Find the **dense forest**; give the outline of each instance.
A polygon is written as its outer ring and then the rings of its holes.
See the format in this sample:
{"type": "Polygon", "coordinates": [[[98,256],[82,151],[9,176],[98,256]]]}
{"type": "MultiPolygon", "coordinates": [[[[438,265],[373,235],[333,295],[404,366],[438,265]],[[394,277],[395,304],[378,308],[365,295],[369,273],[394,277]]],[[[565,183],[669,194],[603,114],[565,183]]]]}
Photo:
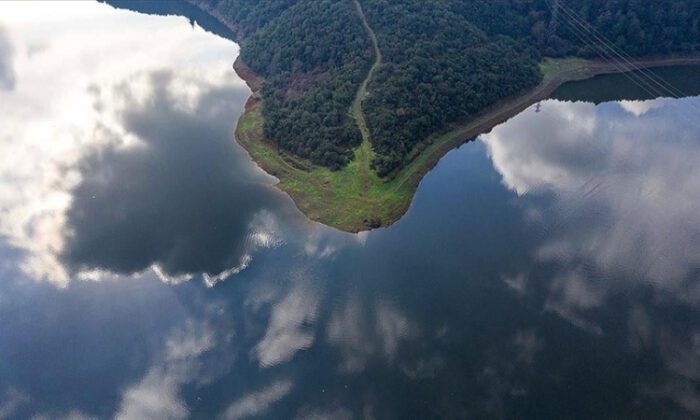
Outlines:
{"type": "Polygon", "coordinates": [[[248,67],[265,78],[262,94],[264,101],[264,133],[283,149],[333,169],[339,169],[353,158],[352,149],[361,143],[360,131],[348,112],[360,84],[365,77],[372,62],[371,44],[351,1],[323,0],[290,0],[268,1],[246,0],[224,0],[220,2],[209,1],[206,7],[212,8],[235,24],[236,31],[242,44],[241,57],[248,67]]]}
{"type": "MultiPolygon", "coordinates": [[[[380,175],[386,175],[405,164],[411,153],[435,132],[454,122],[467,118],[485,107],[537,84],[541,78],[538,65],[543,56],[575,56],[594,58],[600,53],[581,28],[589,24],[616,47],[634,56],[694,53],[700,51],[700,0],[360,0],[369,24],[376,33],[384,61],[372,80],[363,108],[375,154],[373,166],[380,175]]],[[[265,77],[265,83],[261,93],[264,100],[265,134],[282,148],[319,164],[338,170],[352,158],[352,149],[361,142],[361,136],[349,112],[352,101],[374,58],[368,35],[351,0],[187,0],[226,20],[242,46],[241,57],[251,69],[265,77]]]]}
{"type": "Polygon", "coordinates": [[[379,175],[385,175],[399,167],[417,144],[449,123],[465,118],[503,98],[535,85],[540,81],[537,53],[524,42],[502,35],[489,36],[452,8],[449,2],[428,2],[421,0],[363,0],[365,13],[378,38],[385,62],[369,86],[370,96],[365,102],[364,109],[370,130],[376,157],[373,163],[379,175]]]}
{"type": "MultiPolygon", "coordinates": [[[[566,23],[572,19],[581,19],[591,24],[619,48],[632,55],[645,55],[694,52],[700,50],[700,1],[693,0],[567,0],[566,3],[573,12],[560,12],[556,27],[556,34],[551,47],[545,48],[545,52],[551,55],[578,55],[588,57],[597,57],[596,51],[588,45],[580,40],[575,25],[566,23]]],[[[539,27],[545,26],[542,22],[539,27]]]]}
{"type": "Polygon", "coordinates": [[[267,137],[275,139],[281,147],[294,153],[335,169],[339,168],[352,158],[352,149],[361,143],[361,134],[354,120],[349,117],[348,112],[360,84],[366,75],[372,60],[369,41],[351,2],[341,2],[329,0],[302,0],[287,10],[282,20],[261,30],[248,40],[241,56],[248,66],[266,78],[262,93],[264,100],[265,133],[267,137]]]}
{"type": "Polygon", "coordinates": [[[451,0],[451,9],[476,25],[490,35],[506,35],[513,38],[526,40],[528,44],[536,47],[543,56],[568,56],[597,57],[598,53],[581,32],[582,25],[591,25],[604,38],[618,48],[633,56],[696,52],[700,44],[700,2],[693,0],[478,0],[451,0]],[[558,3],[561,7],[557,11],[556,16],[552,16],[553,6],[558,3]]]}

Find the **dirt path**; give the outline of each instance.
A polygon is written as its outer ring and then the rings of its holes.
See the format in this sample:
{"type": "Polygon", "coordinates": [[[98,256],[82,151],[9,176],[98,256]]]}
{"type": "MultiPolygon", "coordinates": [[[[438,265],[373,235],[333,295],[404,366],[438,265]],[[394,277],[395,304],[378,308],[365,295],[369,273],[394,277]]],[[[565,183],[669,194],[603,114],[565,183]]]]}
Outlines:
{"type": "Polygon", "coordinates": [[[356,157],[359,161],[362,187],[366,190],[370,171],[370,166],[372,154],[370,135],[362,108],[363,103],[368,93],[368,86],[374,74],[382,62],[382,56],[378,45],[378,41],[375,33],[367,21],[366,17],[358,0],[353,0],[359,16],[366,31],[371,40],[375,56],[375,60],[370,69],[367,76],[359,88],[351,108],[351,112],[355,119],[362,136],[362,145],[358,148],[356,157]]]}

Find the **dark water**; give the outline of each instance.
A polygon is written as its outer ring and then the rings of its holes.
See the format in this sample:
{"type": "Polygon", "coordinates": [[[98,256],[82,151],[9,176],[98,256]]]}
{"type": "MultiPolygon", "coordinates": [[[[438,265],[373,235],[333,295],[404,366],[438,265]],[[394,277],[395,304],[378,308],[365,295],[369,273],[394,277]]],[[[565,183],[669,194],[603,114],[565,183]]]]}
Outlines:
{"type": "Polygon", "coordinates": [[[693,418],[700,415],[700,157],[699,97],[595,103],[550,100],[531,108],[479,139],[449,153],[423,181],[408,214],[393,227],[352,236],[308,221],[232,140],[231,134],[249,91],[229,68],[238,47],[177,17],[145,16],[99,4],[78,2],[48,10],[38,19],[35,4],[0,3],[0,68],[5,82],[0,92],[0,409],[0,418],[249,418],[693,418]]]}
{"type": "Polygon", "coordinates": [[[583,101],[598,104],[606,102],[625,100],[635,100],[640,101],[654,99],[659,96],[668,97],[683,97],[700,95],[700,73],[697,66],[673,66],[648,69],[622,74],[605,75],[597,76],[587,80],[565,84],[552,94],[552,98],[564,101],[583,101]]]}

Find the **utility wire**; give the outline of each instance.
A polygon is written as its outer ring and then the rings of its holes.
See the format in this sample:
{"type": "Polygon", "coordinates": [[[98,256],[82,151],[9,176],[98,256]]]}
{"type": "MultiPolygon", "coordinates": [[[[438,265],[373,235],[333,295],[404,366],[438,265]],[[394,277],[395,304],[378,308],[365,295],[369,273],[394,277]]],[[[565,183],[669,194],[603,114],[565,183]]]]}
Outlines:
{"type": "MultiPolygon", "coordinates": [[[[578,26],[597,41],[602,44],[605,49],[621,59],[632,69],[636,71],[639,78],[644,78],[645,85],[656,94],[653,96],[665,96],[669,94],[675,99],[685,96],[682,92],[670,83],[650,70],[643,67],[639,66],[633,62],[633,58],[622,50],[618,49],[612,42],[573,10],[565,5],[558,3],[556,9],[561,9],[569,18],[575,21],[578,26]],[[655,88],[646,82],[650,82],[662,89],[659,91],[655,88]]],[[[700,108],[693,107],[700,113],[700,108]]]]}
{"type": "Polygon", "coordinates": [[[672,84],[650,70],[635,64],[632,57],[623,50],[616,47],[613,42],[592,25],[587,22],[571,8],[560,3],[558,6],[566,14],[577,22],[581,26],[587,29],[594,37],[628,65],[636,69],[644,76],[663,90],[668,91],[674,98],[682,97],[683,93],[672,84]]]}
{"type": "MultiPolygon", "coordinates": [[[[653,81],[657,86],[664,88],[660,81],[655,80],[646,74],[643,69],[623,56],[606,42],[599,37],[592,33],[591,25],[581,23],[581,19],[559,1],[558,7],[564,14],[564,22],[579,40],[596,50],[603,60],[607,62],[652,98],[666,96],[668,88],[660,90],[651,84],[653,81]],[[626,61],[626,65],[622,64],[615,56],[621,57],[626,61]],[[646,79],[641,76],[646,75],[646,79]]],[[[686,114],[687,110],[674,101],[670,103],[680,109],[682,117],[693,125],[699,127],[696,116],[692,114],[692,119],[686,114]]],[[[690,102],[688,105],[700,113],[700,109],[690,102]]],[[[672,98],[677,98],[684,95],[679,92],[672,98]]],[[[675,87],[664,81],[669,86],[674,90],[678,91],[675,87]]],[[[552,4],[546,0],[548,4],[552,4]]]]}

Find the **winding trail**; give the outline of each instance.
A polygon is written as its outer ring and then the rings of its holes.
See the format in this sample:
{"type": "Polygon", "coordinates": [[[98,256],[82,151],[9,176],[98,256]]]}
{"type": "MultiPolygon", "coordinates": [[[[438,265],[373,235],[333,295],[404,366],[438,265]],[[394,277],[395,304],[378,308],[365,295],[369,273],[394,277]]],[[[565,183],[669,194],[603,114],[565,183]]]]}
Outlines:
{"type": "Polygon", "coordinates": [[[367,20],[359,0],[353,0],[358,14],[366,31],[371,40],[375,56],[375,60],[370,69],[367,76],[362,83],[358,91],[351,107],[351,114],[355,119],[362,136],[362,143],[356,152],[356,157],[360,166],[361,181],[363,189],[367,189],[368,178],[371,176],[370,171],[370,163],[372,156],[372,149],[370,135],[362,108],[363,103],[368,94],[367,90],[373,76],[376,71],[382,63],[382,57],[378,42],[376,35],[367,20]]]}

